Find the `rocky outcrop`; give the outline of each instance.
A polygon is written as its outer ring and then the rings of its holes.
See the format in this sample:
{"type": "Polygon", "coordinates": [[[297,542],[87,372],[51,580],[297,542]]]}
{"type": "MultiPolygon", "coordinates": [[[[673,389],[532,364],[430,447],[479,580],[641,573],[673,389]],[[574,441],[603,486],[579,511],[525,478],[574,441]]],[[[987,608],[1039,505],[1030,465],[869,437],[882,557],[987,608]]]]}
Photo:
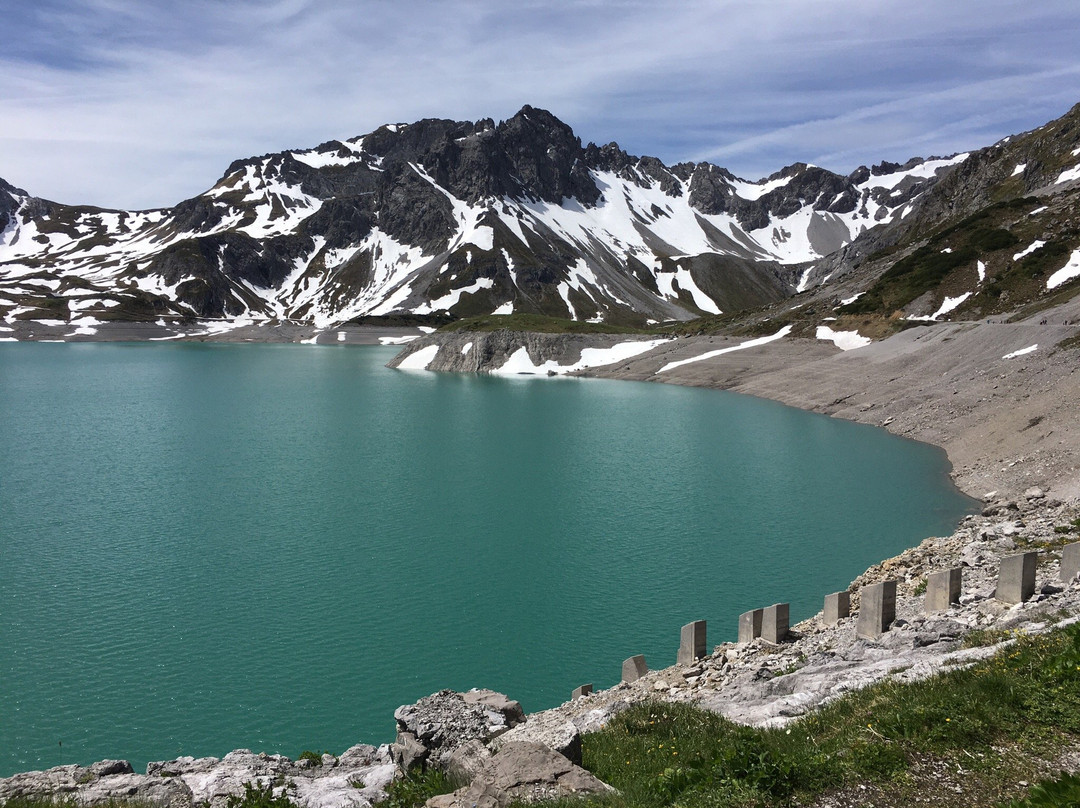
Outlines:
{"type": "Polygon", "coordinates": [[[0,179],[0,234],[3,234],[12,220],[18,207],[18,197],[26,197],[25,192],[11,185],[0,179]]]}
{"type": "Polygon", "coordinates": [[[434,797],[426,803],[427,808],[503,808],[512,803],[528,803],[591,795],[610,793],[613,789],[585,770],[543,744],[519,741],[506,744],[484,763],[470,784],[450,794],[434,797]]]}
{"type": "Polygon", "coordinates": [[[519,703],[491,690],[476,689],[463,693],[445,690],[421,699],[414,704],[401,706],[393,713],[397,723],[397,742],[390,747],[390,753],[404,771],[419,764],[446,769],[451,755],[460,747],[472,741],[486,742],[504,733],[524,720],[524,713],[519,703]]]}
{"type": "Polygon", "coordinates": [[[88,766],[61,766],[42,772],[29,772],[0,780],[0,803],[19,798],[74,798],[80,805],[95,806],[131,800],[175,808],[195,806],[223,807],[230,797],[243,797],[246,785],[273,786],[277,792],[286,794],[301,808],[367,808],[386,797],[385,790],[398,770],[390,758],[388,748],[357,745],[338,756],[324,755],[319,765],[310,760],[295,761],[283,756],[237,750],[220,759],[183,757],[168,761],[149,763],[145,774],[135,774],[127,761],[104,761],[88,766]]]}

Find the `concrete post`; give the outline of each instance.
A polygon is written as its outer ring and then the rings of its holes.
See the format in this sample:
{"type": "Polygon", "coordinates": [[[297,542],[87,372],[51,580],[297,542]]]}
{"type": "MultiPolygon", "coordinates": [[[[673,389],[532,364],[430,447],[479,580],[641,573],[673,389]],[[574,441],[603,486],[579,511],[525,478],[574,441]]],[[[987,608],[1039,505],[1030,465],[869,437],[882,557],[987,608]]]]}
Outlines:
{"type": "Polygon", "coordinates": [[[1068,583],[1074,580],[1080,572],[1080,542],[1067,545],[1063,548],[1059,576],[1061,581],[1068,583]]]}
{"type": "Polygon", "coordinates": [[[1003,558],[1000,565],[996,595],[997,600],[1007,603],[1021,603],[1029,599],[1034,594],[1037,553],[1033,551],[1003,558]]]}
{"type": "Polygon", "coordinates": [[[789,603],[775,604],[764,609],[762,620],[761,637],[770,643],[777,644],[781,643],[787,635],[789,630],[789,603]]]}
{"type": "Polygon", "coordinates": [[[677,665],[689,665],[706,655],[706,621],[700,620],[686,624],[682,627],[680,635],[680,645],[677,657],[677,665]]]}
{"type": "Polygon", "coordinates": [[[576,700],[585,696],[592,694],[593,690],[593,684],[589,683],[580,686],[574,689],[572,693],[572,700],[576,700]]]}
{"type": "Polygon", "coordinates": [[[834,625],[842,618],[846,618],[850,616],[850,593],[846,591],[829,594],[824,599],[823,622],[827,625],[834,625]]]}
{"type": "Polygon", "coordinates": [[[861,603],[856,628],[856,635],[863,638],[875,640],[880,638],[895,619],[895,609],[897,581],[889,580],[866,586],[861,590],[860,597],[861,603]]]}
{"type": "Polygon", "coordinates": [[[635,681],[646,674],[648,670],[644,655],[636,655],[625,660],[622,665],[622,681],[627,683],[635,681]]]}
{"type": "Polygon", "coordinates": [[[756,609],[741,614],[739,618],[738,643],[742,644],[751,642],[754,639],[761,636],[762,622],[764,609],[756,609]]]}
{"type": "Polygon", "coordinates": [[[962,583],[962,568],[955,568],[930,574],[927,578],[927,586],[924,603],[924,609],[927,613],[949,609],[954,604],[959,603],[962,583]]]}

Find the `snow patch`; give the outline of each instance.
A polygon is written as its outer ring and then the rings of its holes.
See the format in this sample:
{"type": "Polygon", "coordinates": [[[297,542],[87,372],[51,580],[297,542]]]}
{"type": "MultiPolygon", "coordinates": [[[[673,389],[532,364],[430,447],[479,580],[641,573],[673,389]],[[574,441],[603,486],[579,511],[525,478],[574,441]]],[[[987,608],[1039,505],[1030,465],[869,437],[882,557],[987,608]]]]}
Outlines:
{"type": "Polygon", "coordinates": [[[354,155],[343,157],[335,152],[320,152],[316,151],[298,152],[291,152],[291,156],[298,161],[317,169],[333,166],[345,166],[360,162],[363,158],[356,156],[354,151],[354,155]]]}
{"type": "Polygon", "coordinates": [[[444,296],[423,304],[414,309],[414,313],[425,314],[450,309],[458,303],[463,294],[474,294],[483,289],[490,289],[495,285],[492,278],[478,278],[474,283],[468,286],[452,290],[444,296]]]}
{"type": "Polygon", "coordinates": [[[725,354],[758,346],[783,338],[792,330],[792,325],[787,325],[774,334],[755,339],[730,347],[708,352],[699,356],[673,362],[666,365],[657,372],[661,373],[668,371],[684,365],[708,359],[725,354]]]}
{"type": "Polygon", "coordinates": [[[470,341],[463,346],[461,352],[463,356],[468,354],[473,347],[474,343],[470,341]]]}
{"type": "Polygon", "coordinates": [[[657,273],[655,277],[660,294],[673,299],[679,297],[673,288],[676,282],[680,289],[689,292],[696,307],[710,314],[720,314],[721,311],[714,301],[703,292],[696,284],[689,269],[679,268],[673,273],[657,273]]]}
{"type": "Polygon", "coordinates": [[[752,183],[740,180],[727,181],[737,195],[746,200],[755,201],[774,190],[785,186],[791,182],[795,175],[758,183],[752,183]]]}
{"type": "Polygon", "coordinates": [[[1026,256],[1045,246],[1046,242],[1041,240],[1037,240],[1023,250],[1013,255],[1012,259],[1014,262],[1020,260],[1026,256]]]}
{"type": "Polygon", "coordinates": [[[491,372],[496,375],[538,374],[543,375],[551,374],[560,375],[593,367],[598,367],[616,363],[644,353],[668,341],[667,339],[650,340],[619,343],[608,348],[586,348],[582,350],[580,359],[572,365],[561,365],[555,361],[549,360],[540,365],[535,365],[528,355],[527,349],[523,346],[513,353],[499,369],[491,372]]]}
{"type": "Polygon", "coordinates": [[[841,350],[846,351],[856,349],[869,344],[873,341],[862,336],[856,331],[835,331],[828,326],[821,325],[816,328],[816,338],[820,340],[831,341],[841,350]]]}
{"type": "Polygon", "coordinates": [[[934,177],[940,169],[958,164],[967,159],[970,153],[962,153],[952,158],[940,160],[933,160],[922,163],[909,170],[903,170],[889,174],[877,176],[871,175],[859,188],[874,188],[878,187],[891,190],[908,177],[920,178],[924,179],[934,177]]]}
{"type": "Polygon", "coordinates": [[[1011,359],[1030,354],[1036,351],[1038,347],[1038,343],[1002,356],[1002,359],[1011,359]]]}
{"type": "Polygon", "coordinates": [[[1078,165],[1061,173],[1055,183],[1056,184],[1060,184],[1076,180],[1080,180],[1080,165],[1078,165]]]}
{"type": "Polygon", "coordinates": [[[380,345],[388,346],[391,345],[402,345],[419,338],[417,335],[409,335],[396,337],[388,336],[379,337],[380,345]]]}
{"type": "Polygon", "coordinates": [[[439,345],[430,345],[422,348],[402,360],[397,369],[410,370],[425,370],[430,363],[435,357],[439,350],[439,345]]]}
{"type": "Polygon", "coordinates": [[[978,283],[981,284],[984,282],[986,275],[986,268],[985,263],[980,260],[977,263],[978,283]]]}
{"type": "Polygon", "coordinates": [[[1063,268],[1053,273],[1047,282],[1047,289],[1053,289],[1080,275],[1080,248],[1072,253],[1068,262],[1063,268]]]}
{"type": "Polygon", "coordinates": [[[905,318],[912,321],[935,322],[941,317],[949,313],[958,307],[967,299],[971,296],[972,292],[966,292],[956,297],[946,297],[937,311],[928,316],[916,316],[905,318]]]}
{"type": "Polygon", "coordinates": [[[859,292],[851,297],[841,300],[840,306],[844,306],[852,304],[865,294],[865,292],[859,292]]]}
{"type": "Polygon", "coordinates": [[[1027,165],[1028,164],[1024,163],[1016,165],[1016,166],[1012,172],[1011,176],[1016,176],[1022,174],[1026,169],[1027,165]]]}

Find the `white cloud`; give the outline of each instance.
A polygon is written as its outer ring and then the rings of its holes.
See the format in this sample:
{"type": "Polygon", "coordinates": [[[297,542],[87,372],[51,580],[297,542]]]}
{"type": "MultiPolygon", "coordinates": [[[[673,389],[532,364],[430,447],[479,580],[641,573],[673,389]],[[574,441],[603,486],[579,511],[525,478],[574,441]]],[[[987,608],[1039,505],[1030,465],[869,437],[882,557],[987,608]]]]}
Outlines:
{"type": "Polygon", "coordinates": [[[669,162],[707,156],[753,179],[799,159],[846,171],[859,163],[965,150],[1056,117],[1074,103],[1080,60],[1074,49],[1080,18],[1072,0],[1020,5],[1006,0],[892,3],[879,0],[776,0],[769,2],[499,2],[495,0],[398,1],[301,0],[164,3],[147,0],[44,0],[8,21],[11,48],[0,55],[0,177],[59,201],[129,207],[173,204],[212,185],[233,159],[365,133],[383,123],[429,117],[508,117],[525,103],[548,108],[573,126],[583,140],[616,141],[634,153],[653,153],[669,162]]]}

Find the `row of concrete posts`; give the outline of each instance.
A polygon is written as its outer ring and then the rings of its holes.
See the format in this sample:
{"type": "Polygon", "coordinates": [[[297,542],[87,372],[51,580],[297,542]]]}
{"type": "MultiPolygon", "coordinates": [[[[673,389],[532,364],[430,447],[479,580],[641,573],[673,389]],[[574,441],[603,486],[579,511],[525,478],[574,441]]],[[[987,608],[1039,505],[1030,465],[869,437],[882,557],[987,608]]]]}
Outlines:
{"type": "MultiPolygon", "coordinates": [[[[866,586],[860,591],[860,607],[856,624],[856,636],[872,640],[879,639],[895,620],[897,580],[887,580],[866,586]]],[[[1000,564],[995,599],[1013,604],[1027,601],[1034,595],[1037,552],[1028,552],[1003,558],[1000,564]]],[[[745,612],[738,617],[738,643],[745,644],[759,638],[774,644],[782,643],[789,633],[789,604],[783,603],[745,612]]],[[[946,610],[959,602],[962,588],[962,567],[928,574],[924,605],[926,613],[946,610]]],[[[706,656],[706,620],[698,620],[685,625],[681,628],[677,664],[684,667],[706,656]]],[[[823,621],[830,626],[850,616],[850,592],[845,591],[828,594],[824,599],[823,621]]],[[[1062,582],[1070,582],[1080,575],[1080,541],[1063,547],[1059,577],[1062,582]]],[[[629,683],[641,678],[649,671],[644,655],[634,655],[622,663],[622,681],[629,683]]],[[[593,693],[593,684],[587,684],[574,689],[572,698],[576,699],[593,693]]]]}

